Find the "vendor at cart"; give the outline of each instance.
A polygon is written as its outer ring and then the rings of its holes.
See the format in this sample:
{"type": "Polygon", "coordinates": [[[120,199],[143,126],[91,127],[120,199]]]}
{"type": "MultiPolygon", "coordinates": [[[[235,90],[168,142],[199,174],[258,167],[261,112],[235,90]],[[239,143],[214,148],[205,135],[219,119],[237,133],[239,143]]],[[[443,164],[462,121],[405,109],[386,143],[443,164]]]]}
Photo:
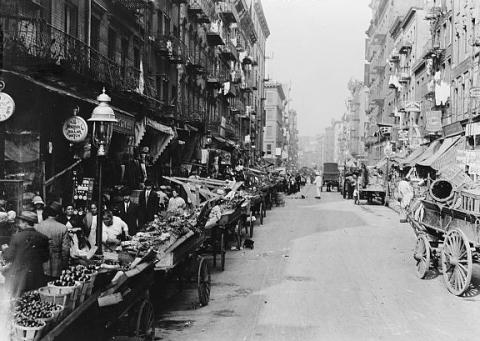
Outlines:
{"type": "Polygon", "coordinates": [[[105,211],[103,215],[102,236],[102,242],[108,247],[115,247],[119,245],[121,241],[129,239],[129,234],[128,225],[119,217],[113,215],[111,211],[105,211]]]}
{"type": "Polygon", "coordinates": [[[186,208],[186,204],[185,200],[181,197],[179,195],[177,191],[173,189],[172,193],[172,197],[169,200],[167,212],[177,212],[182,211],[186,208]]]}

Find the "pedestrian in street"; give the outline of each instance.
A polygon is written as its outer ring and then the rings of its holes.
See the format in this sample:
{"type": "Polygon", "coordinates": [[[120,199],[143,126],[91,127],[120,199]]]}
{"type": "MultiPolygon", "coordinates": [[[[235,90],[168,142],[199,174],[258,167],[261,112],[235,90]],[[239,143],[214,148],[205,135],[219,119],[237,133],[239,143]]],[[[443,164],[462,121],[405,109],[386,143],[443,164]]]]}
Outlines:
{"type": "Polygon", "coordinates": [[[166,211],[166,210],[168,203],[167,186],[163,185],[162,185],[158,191],[157,192],[157,193],[159,197],[159,211],[166,211]]]}
{"type": "Polygon", "coordinates": [[[43,200],[40,196],[36,195],[32,200],[32,202],[34,206],[34,211],[36,214],[37,215],[38,223],[41,223],[43,220],[43,212],[45,205],[44,201],[43,200]]]}
{"type": "Polygon", "coordinates": [[[62,269],[64,269],[68,264],[70,245],[70,240],[66,226],[55,220],[58,214],[50,207],[46,207],[44,210],[44,214],[45,220],[40,223],[35,227],[37,231],[48,237],[49,241],[49,260],[43,264],[44,273],[49,281],[53,280],[55,277],[59,277],[62,269]]]}
{"type": "Polygon", "coordinates": [[[13,235],[9,245],[2,245],[3,257],[7,262],[11,262],[11,265],[7,272],[6,278],[8,281],[8,287],[11,294],[14,298],[20,296],[23,292],[33,290],[43,286],[47,283],[43,267],[43,263],[49,260],[49,241],[48,237],[35,230],[34,225],[38,222],[35,212],[23,211],[17,218],[17,225],[20,231],[13,235]]]}
{"type": "Polygon", "coordinates": [[[58,217],[57,218],[58,221],[63,224],[69,229],[77,227],[81,227],[82,225],[78,218],[74,213],[74,206],[71,204],[67,204],[64,208],[64,214],[58,217]]]}
{"type": "Polygon", "coordinates": [[[159,205],[159,198],[157,193],[153,189],[153,185],[151,181],[147,179],[144,184],[145,188],[141,193],[139,199],[139,226],[141,227],[145,224],[154,220],[154,215],[158,213],[159,205]]]}
{"type": "Polygon", "coordinates": [[[316,188],[316,194],[317,194],[315,198],[320,199],[321,197],[321,191],[323,183],[323,180],[321,175],[317,171],[316,176],[316,177],[313,183],[315,184],[316,188]]]}
{"type": "Polygon", "coordinates": [[[125,192],[123,197],[123,201],[120,205],[119,210],[119,216],[123,221],[127,223],[128,227],[129,234],[133,236],[138,232],[138,207],[135,203],[131,202],[130,194],[129,192],[125,192]]]}

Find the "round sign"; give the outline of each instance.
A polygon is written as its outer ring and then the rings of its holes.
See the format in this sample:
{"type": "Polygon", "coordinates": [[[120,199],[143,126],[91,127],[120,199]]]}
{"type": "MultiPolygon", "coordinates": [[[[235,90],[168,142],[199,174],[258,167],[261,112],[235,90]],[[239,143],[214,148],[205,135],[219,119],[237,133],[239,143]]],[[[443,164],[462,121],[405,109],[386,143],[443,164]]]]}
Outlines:
{"type": "Polygon", "coordinates": [[[0,122],[6,121],[8,119],[12,116],[15,110],[15,103],[11,96],[5,93],[1,92],[0,93],[0,122]]]}
{"type": "Polygon", "coordinates": [[[63,133],[66,139],[71,142],[80,142],[84,140],[87,136],[88,130],[88,126],[86,121],[82,117],[76,116],[72,116],[65,121],[63,125],[63,133]]]}

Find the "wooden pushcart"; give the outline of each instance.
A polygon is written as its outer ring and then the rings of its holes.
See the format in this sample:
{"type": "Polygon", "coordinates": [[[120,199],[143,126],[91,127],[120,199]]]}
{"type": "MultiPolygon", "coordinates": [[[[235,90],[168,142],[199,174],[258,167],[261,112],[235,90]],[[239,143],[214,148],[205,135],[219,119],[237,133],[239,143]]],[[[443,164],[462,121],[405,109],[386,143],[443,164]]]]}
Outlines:
{"type": "Polygon", "coordinates": [[[480,251],[480,213],[469,211],[462,208],[454,208],[429,200],[420,200],[407,215],[407,219],[413,228],[417,236],[414,252],[414,258],[416,262],[416,273],[419,278],[426,278],[430,270],[440,267],[442,271],[445,284],[448,290],[455,295],[463,295],[469,288],[471,283],[473,263],[479,261],[480,251]]]}

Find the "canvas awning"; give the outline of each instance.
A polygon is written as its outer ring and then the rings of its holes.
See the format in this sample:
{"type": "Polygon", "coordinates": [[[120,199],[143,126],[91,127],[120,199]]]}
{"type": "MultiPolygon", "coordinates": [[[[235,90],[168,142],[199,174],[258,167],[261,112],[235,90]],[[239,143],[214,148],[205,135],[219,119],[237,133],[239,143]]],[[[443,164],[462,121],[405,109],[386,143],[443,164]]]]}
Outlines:
{"type": "Polygon", "coordinates": [[[416,158],[411,160],[410,163],[411,167],[421,163],[429,158],[437,151],[441,144],[441,142],[437,140],[434,140],[425,150],[425,151],[416,158]]]}
{"type": "Polygon", "coordinates": [[[144,118],[143,120],[136,122],[135,127],[135,146],[139,145],[147,131],[147,127],[149,127],[155,131],[152,135],[149,154],[155,162],[167,146],[175,136],[175,133],[172,128],[155,121],[149,118],[144,118]]]}
{"type": "Polygon", "coordinates": [[[405,158],[405,159],[401,161],[401,164],[404,165],[411,166],[411,162],[420,156],[425,151],[426,147],[427,146],[421,146],[412,151],[412,153],[406,157],[405,158]]]}
{"type": "Polygon", "coordinates": [[[423,161],[418,163],[419,165],[424,166],[430,167],[436,170],[438,170],[444,166],[450,163],[455,163],[456,159],[456,150],[455,146],[459,144],[460,136],[454,136],[456,137],[451,137],[444,140],[442,144],[435,153],[428,158],[423,161]]]}

